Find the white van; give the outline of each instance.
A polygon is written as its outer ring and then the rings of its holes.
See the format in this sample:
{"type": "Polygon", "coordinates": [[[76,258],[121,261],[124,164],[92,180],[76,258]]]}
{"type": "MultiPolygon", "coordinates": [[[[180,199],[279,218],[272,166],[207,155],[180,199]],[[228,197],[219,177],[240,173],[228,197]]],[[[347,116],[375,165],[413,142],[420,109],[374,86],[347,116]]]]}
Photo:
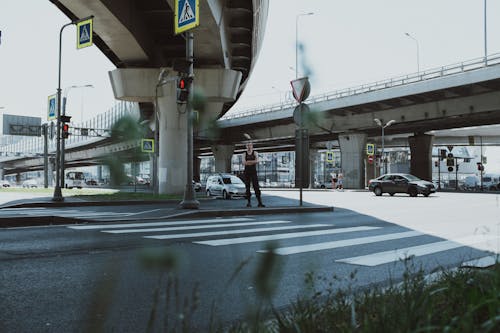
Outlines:
{"type": "Polygon", "coordinates": [[[498,174],[484,174],[482,180],[483,178],[483,188],[487,190],[500,190],[499,184],[500,182],[500,175],[498,174]]]}
{"type": "Polygon", "coordinates": [[[71,189],[75,187],[76,187],[80,189],[84,186],[85,182],[85,180],[84,173],[79,171],[69,171],[66,173],[65,182],[65,187],[71,189]]]}
{"type": "Polygon", "coordinates": [[[206,183],[206,192],[207,196],[220,196],[226,199],[230,199],[236,197],[246,197],[246,190],[245,185],[242,180],[238,177],[234,175],[230,174],[221,173],[209,176],[206,183]]]}

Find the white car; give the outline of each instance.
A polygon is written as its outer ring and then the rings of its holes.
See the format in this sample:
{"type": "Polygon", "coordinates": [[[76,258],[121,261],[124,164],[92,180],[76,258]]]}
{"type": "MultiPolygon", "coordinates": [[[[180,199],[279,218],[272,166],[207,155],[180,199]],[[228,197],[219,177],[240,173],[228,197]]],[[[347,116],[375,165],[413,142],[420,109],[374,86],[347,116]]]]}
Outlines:
{"type": "Polygon", "coordinates": [[[25,188],[37,188],[38,186],[38,181],[35,179],[27,179],[29,180],[25,180],[22,184],[22,187],[25,188]]]}
{"type": "Polygon", "coordinates": [[[246,190],[245,185],[242,180],[238,177],[234,175],[230,174],[221,173],[209,176],[206,183],[206,192],[207,196],[220,196],[226,199],[230,199],[236,197],[246,197],[246,190]]]}

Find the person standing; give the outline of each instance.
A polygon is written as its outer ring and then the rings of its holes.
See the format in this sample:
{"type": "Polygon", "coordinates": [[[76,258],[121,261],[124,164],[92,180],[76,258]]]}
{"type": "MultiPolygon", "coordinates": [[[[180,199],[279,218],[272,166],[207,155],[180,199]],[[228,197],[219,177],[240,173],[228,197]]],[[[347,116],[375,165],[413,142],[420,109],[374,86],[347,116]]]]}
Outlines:
{"type": "Polygon", "coordinates": [[[343,189],[343,183],[344,177],[342,173],[339,173],[338,176],[337,180],[338,184],[338,187],[340,191],[343,191],[344,187],[343,189]]]}
{"type": "Polygon", "coordinates": [[[334,190],[336,189],[337,179],[337,174],[336,174],[332,172],[331,174],[332,182],[332,189],[334,190]]]}
{"type": "Polygon", "coordinates": [[[253,144],[250,142],[246,144],[246,150],[243,156],[244,170],[245,181],[247,202],[247,207],[251,207],[251,200],[250,183],[252,184],[256,197],[258,201],[258,207],[265,207],[261,199],[261,192],[259,186],[256,166],[258,163],[258,154],[253,149],[253,144]]]}

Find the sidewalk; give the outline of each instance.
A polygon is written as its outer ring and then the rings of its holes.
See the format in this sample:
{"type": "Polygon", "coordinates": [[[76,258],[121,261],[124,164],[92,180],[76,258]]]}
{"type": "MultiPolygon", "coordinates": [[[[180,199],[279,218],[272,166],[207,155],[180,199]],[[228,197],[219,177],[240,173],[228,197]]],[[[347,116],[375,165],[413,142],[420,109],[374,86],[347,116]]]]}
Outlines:
{"type": "Polygon", "coordinates": [[[252,207],[246,207],[247,200],[243,199],[226,200],[211,198],[199,198],[199,209],[184,209],[180,207],[181,200],[134,200],[112,201],[89,201],[81,198],[67,197],[61,202],[54,202],[51,197],[32,197],[28,193],[23,196],[18,196],[15,200],[9,201],[0,196],[0,215],[2,210],[8,208],[11,215],[7,218],[0,217],[0,226],[19,226],[73,223],[86,220],[84,216],[80,219],[71,219],[60,216],[37,217],[31,216],[12,217],[16,209],[27,208],[47,208],[109,206],[152,205],[160,205],[165,212],[166,219],[234,216],[251,215],[280,214],[322,212],[333,212],[333,206],[316,205],[304,202],[300,207],[299,201],[274,195],[263,194],[263,201],[266,207],[257,207],[256,199],[252,198],[252,207]]]}

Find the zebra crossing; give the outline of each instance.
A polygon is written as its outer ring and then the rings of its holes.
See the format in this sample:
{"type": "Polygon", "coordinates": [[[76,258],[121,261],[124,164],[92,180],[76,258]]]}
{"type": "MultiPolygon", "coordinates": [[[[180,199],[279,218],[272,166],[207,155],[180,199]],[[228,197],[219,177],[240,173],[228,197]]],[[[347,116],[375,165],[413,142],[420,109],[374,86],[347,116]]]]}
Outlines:
{"type": "MultiPolygon", "coordinates": [[[[445,240],[412,230],[388,230],[388,227],[362,225],[353,227],[340,227],[330,222],[320,223],[295,223],[289,220],[259,220],[249,217],[240,217],[236,218],[221,218],[181,221],[183,220],[136,223],[73,225],[66,228],[82,231],[97,231],[104,234],[113,235],[127,235],[156,240],[183,240],[197,245],[214,247],[229,246],[254,243],[260,246],[263,242],[280,240],[285,243],[290,240],[299,239],[304,243],[300,245],[284,246],[273,249],[277,255],[286,256],[345,248],[367,246],[375,244],[386,246],[389,250],[375,252],[363,255],[344,258],[334,258],[334,262],[346,264],[371,267],[398,261],[410,257],[419,257],[467,247],[466,245],[499,241],[498,237],[478,235],[451,240],[445,240]],[[396,248],[394,241],[405,241],[418,238],[424,239],[425,244],[396,248]],[[340,239],[336,239],[339,235],[343,235],[340,239]]],[[[488,257],[487,252],[482,251],[484,258],[471,258],[479,263],[490,262],[491,258],[483,260],[488,257]]],[[[258,249],[255,253],[265,253],[266,249],[258,249]]],[[[474,262],[469,260],[468,265],[474,266],[474,262]]]]}

